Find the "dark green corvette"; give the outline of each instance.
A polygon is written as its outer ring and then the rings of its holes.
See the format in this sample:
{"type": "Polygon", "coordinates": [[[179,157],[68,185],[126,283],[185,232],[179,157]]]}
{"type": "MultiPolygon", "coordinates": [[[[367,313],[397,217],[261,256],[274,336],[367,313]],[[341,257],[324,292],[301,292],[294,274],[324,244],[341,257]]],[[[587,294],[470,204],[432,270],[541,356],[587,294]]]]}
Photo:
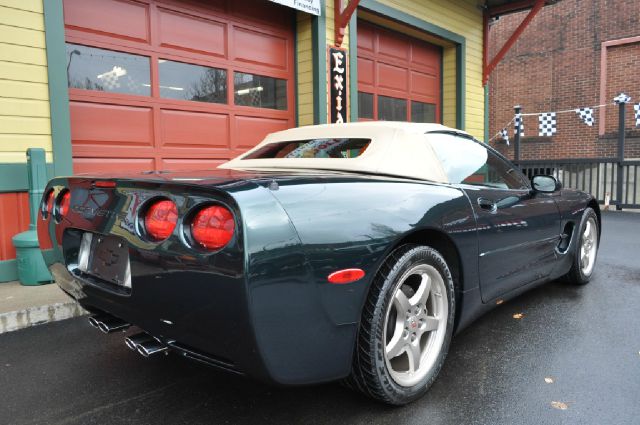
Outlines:
{"type": "Polygon", "coordinates": [[[54,178],[48,185],[42,204],[41,234],[46,233],[53,243],[56,261],[50,268],[59,286],[93,314],[89,322],[106,333],[136,328],[125,339],[128,346],[146,356],[169,351],[214,366],[278,384],[306,384],[340,380],[374,398],[392,404],[405,404],[424,394],[435,379],[443,363],[453,334],[497,303],[531,287],[563,276],[573,284],[587,283],[594,269],[600,232],[600,211],[593,196],[563,188],[550,176],[536,176],[530,183],[515,167],[491,149],[462,132],[438,125],[395,123],[360,123],[299,128],[273,134],[251,151],[215,170],[188,173],[158,172],[116,176],[82,176],[54,178]]]}

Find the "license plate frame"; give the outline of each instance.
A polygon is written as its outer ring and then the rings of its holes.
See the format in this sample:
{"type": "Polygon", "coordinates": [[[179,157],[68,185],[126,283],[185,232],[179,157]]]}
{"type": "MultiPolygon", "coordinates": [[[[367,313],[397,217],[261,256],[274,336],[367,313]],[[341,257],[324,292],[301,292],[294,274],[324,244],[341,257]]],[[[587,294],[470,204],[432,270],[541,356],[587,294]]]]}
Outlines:
{"type": "Polygon", "coordinates": [[[113,284],[123,287],[131,288],[130,266],[128,246],[122,238],[115,236],[108,236],[85,232],[82,236],[78,258],[78,269],[88,275],[113,284]]]}

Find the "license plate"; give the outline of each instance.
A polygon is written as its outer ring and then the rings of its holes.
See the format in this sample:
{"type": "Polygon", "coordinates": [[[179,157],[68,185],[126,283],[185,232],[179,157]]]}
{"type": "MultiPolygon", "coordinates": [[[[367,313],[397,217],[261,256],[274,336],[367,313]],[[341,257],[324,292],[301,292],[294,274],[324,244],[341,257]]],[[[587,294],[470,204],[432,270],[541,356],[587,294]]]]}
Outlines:
{"type": "Polygon", "coordinates": [[[81,242],[78,259],[78,267],[82,272],[108,282],[131,288],[130,265],[127,245],[121,238],[113,236],[104,236],[87,232],[83,234],[81,242]]]}

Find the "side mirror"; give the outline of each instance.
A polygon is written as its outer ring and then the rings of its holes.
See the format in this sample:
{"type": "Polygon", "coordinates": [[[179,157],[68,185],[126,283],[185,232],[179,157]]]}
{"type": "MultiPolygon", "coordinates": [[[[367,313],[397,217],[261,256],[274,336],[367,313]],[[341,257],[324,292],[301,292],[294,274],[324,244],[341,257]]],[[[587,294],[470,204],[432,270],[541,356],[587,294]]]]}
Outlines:
{"type": "Polygon", "coordinates": [[[537,175],[532,177],[532,187],[535,192],[548,193],[552,193],[562,188],[562,184],[556,180],[553,176],[543,175],[537,175]]]}

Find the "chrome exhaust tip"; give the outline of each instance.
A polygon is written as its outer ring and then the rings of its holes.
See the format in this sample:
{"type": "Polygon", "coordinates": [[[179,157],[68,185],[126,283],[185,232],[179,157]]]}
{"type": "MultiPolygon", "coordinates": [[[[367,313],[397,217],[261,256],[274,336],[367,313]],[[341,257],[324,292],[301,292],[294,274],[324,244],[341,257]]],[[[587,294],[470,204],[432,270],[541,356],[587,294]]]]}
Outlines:
{"type": "Polygon", "coordinates": [[[92,315],[94,316],[90,316],[88,320],[90,325],[96,329],[100,329],[99,325],[103,320],[107,318],[107,316],[101,315],[92,315]]]}
{"type": "Polygon", "coordinates": [[[142,342],[136,345],[137,352],[146,358],[150,357],[152,355],[167,351],[168,347],[159,341],[155,338],[148,341],[142,342]]]}
{"type": "Polygon", "coordinates": [[[130,324],[114,317],[110,316],[103,317],[94,318],[95,326],[90,319],[90,323],[97,328],[104,333],[111,333],[120,330],[126,330],[130,325],[130,324]]]}
{"type": "Polygon", "coordinates": [[[152,336],[146,333],[142,332],[125,338],[125,343],[128,348],[133,351],[137,351],[137,345],[154,340],[152,336]]]}

